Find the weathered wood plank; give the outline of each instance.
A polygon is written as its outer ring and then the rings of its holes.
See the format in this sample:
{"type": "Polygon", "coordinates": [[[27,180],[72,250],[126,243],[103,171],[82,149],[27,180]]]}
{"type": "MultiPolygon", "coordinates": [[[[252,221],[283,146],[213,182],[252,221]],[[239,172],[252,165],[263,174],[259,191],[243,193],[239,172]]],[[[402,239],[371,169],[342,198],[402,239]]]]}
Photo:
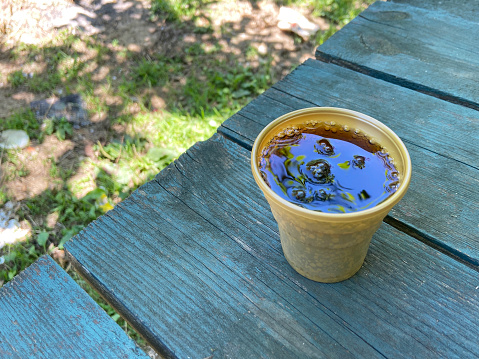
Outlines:
{"type": "Polygon", "coordinates": [[[177,161],[107,214],[97,220],[67,244],[66,248],[75,259],[77,269],[84,274],[136,329],[148,339],[155,349],[171,358],[235,357],[242,358],[396,357],[401,358],[442,356],[453,358],[472,358],[478,352],[479,318],[476,314],[479,307],[477,272],[384,224],[375,236],[364,266],[351,280],[331,285],[312,282],[294,272],[282,255],[276,223],[249,170],[250,152],[216,134],[212,139],[192,147],[177,161]]]}
{"type": "Polygon", "coordinates": [[[407,4],[429,10],[438,11],[442,11],[452,15],[466,19],[473,22],[479,22],[479,0],[420,0],[422,1],[414,0],[387,0],[394,3],[407,4]]]}
{"type": "Polygon", "coordinates": [[[453,104],[336,66],[313,60],[308,61],[225,122],[219,131],[228,131],[227,135],[231,137],[241,137],[247,148],[251,148],[255,138],[264,126],[282,114],[305,107],[318,106],[344,107],[371,115],[393,129],[405,142],[412,158],[413,174],[410,188],[404,199],[389,213],[392,219],[402,223],[414,231],[422,238],[475,265],[479,265],[479,220],[477,216],[479,204],[479,193],[473,189],[479,186],[479,115],[477,111],[453,104]]]}
{"type": "Polygon", "coordinates": [[[469,21],[464,18],[454,16],[444,11],[434,11],[405,4],[377,1],[317,49],[316,54],[317,59],[338,64],[372,76],[387,81],[478,110],[479,106],[479,77],[477,70],[479,63],[479,33],[476,22],[469,21]]]}
{"type": "Polygon", "coordinates": [[[319,106],[331,106],[347,108],[365,113],[378,119],[393,129],[403,140],[479,168],[479,157],[475,155],[479,150],[479,112],[464,107],[448,103],[429,96],[364,75],[335,65],[313,60],[308,60],[292,73],[272,87],[225,122],[220,130],[224,127],[253,140],[265,125],[281,115],[290,111],[306,107],[319,106]]]}
{"type": "Polygon", "coordinates": [[[112,319],[48,256],[43,256],[33,264],[0,289],[0,358],[148,358],[112,319]]]}

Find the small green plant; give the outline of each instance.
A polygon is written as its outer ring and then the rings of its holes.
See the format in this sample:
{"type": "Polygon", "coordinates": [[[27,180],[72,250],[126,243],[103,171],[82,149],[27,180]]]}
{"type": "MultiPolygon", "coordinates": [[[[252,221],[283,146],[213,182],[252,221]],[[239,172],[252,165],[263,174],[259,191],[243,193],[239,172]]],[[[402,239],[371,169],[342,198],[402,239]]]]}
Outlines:
{"type": "Polygon", "coordinates": [[[49,171],[50,177],[55,178],[59,176],[59,170],[55,160],[54,157],[50,157],[46,160],[49,162],[50,166],[49,171]]]}
{"type": "Polygon", "coordinates": [[[58,120],[52,119],[44,119],[42,127],[42,133],[45,135],[50,135],[54,133],[59,140],[62,141],[73,134],[73,128],[72,124],[68,122],[65,118],[62,118],[58,120]]]}
{"type": "Polygon", "coordinates": [[[272,77],[270,72],[271,66],[271,62],[266,62],[258,69],[254,69],[250,67],[237,64],[234,67],[223,62],[217,62],[214,68],[206,69],[201,72],[192,72],[186,81],[186,83],[182,90],[182,98],[185,98],[179,105],[184,109],[185,113],[189,113],[196,116],[205,112],[205,109],[211,109],[216,108],[221,111],[224,109],[229,111],[237,109],[241,106],[249,102],[251,98],[260,94],[272,84],[272,77]]]}
{"type": "Polygon", "coordinates": [[[22,110],[13,114],[3,121],[0,121],[0,130],[13,129],[22,130],[26,131],[30,138],[39,138],[40,134],[38,130],[40,125],[33,112],[29,110],[22,110]]]}
{"type": "Polygon", "coordinates": [[[25,200],[21,209],[18,213],[20,220],[36,218],[31,237],[22,242],[6,246],[1,250],[1,254],[3,263],[0,267],[0,280],[8,281],[42,255],[51,251],[56,248],[61,249],[66,242],[86,226],[90,222],[105,212],[105,207],[100,204],[99,199],[106,194],[103,189],[96,189],[79,199],[65,188],[54,190],[46,190],[39,196],[25,200]],[[58,213],[58,229],[52,230],[38,224],[44,222],[48,213],[58,213]]]}
{"type": "Polygon", "coordinates": [[[55,130],[55,121],[52,119],[48,118],[44,120],[42,126],[42,130],[43,134],[48,135],[52,135],[55,130]]]}
{"type": "Polygon", "coordinates": [[[205,54],[205,51],[202,45],[203,44],[195,43],[185,49],[185,53],[190,56],[196,56],[194,57],[200,56],[205,54]]]}
{"type": "Polygon", "coordinates": [[[11,85],[14,88],[18,87],[26,83],[27,79],[27,75],[22,72],[21,70],[18,70],[11,73],[7,76],[7,80],[11,85]]]}
{"type": "Polygon", "coordinates": [[[95,38],[93,38],[89,40],[91,41],[87,41],[88,48],[96,52],[95,62],[99,64],[103,64],[106,59],[107,61],[110,57],[111,53],[109,48],[95,38]]]}
{"type": "Polygon", "coordinates": [[[97,184],[106,189],[115,197],[124,198],[131,188],[135,188],[139,185],[150,179],[173,160],[178,154],[174,151],[159,147],[152,146],[146,139],[139,136],[133,137],[126,135],[120,140],[114,140],[104,147],[98,142],[94,149],[99,152],[99,158],[104,160],[99,165],[99,171],[97,175],[97,184]]]}
{"type": "Polygon", "coordinates": [[[330,25],[328,29],[328,30],[323,31],[319,31],[316,35],[315,40],[316,45],[321,45],[333,35],[337,30],[335,26],[331,25],[330,25]]]}
{"type": "Polygon", "coordinates": [[[211,25],[206,25],[208,26],[196,26],[193,30],[194,33],[201,34],[209,34],[214,32],[214,31],[211,25]]]}
{"type": "Polygon", "coordinates": [[[332,22],[338,24],[343,25],[350,21],[356,16],[364,9],[356,5],[358,1],[352,0],[344,0],[340,1],[334,0],[312,0],[313,14],[315,16],[321,16],[326,18],[332,22]]]}
{"type": "Polygon", "coordinates": [[[68,122],[65,118],[62,118],[56,122],[55,129],[55,134],[58,139],[62,141],[69,136],[71,136],[73,132],[73,128],[72,124],[68,122]]]}
{"type": "Polygon", "coordinates": [[[211,0],[152,0],[150,11],[153,17],[158,16],[167,20],[179,22],[181,20],[188,20],[194,17],[200,9],[201,9],[207,4],[211,2],[211,0]]]}
{"type": "Polygon", "coordinates": [[[79,54],[75,53],[74,54],[64,59],[63,67],[59,70],[63,72],[64,80],[68,82],[72,81],[78,78],[81,71],[85,68],[86,64],[86,63],[80,60],[78,55],[79,54]]]}
{"type": "Polygon", "coordinates": [[[81,40],[78,35],[73,34],[71,29],[66,28],[68,29],[61,30],[53,41],[53,44],[58,46],[59,45],[67,49],[71,48],[74,43],[79,41],[81,40]]]}
{"type": "Polygon", "coordinates": [[[161,57],[154,60],[149,59],[149,60],[143,58],[137,66],[132,69],[132,78],[135,83],[135,89],[144,86],[151,87],[159,85],[164,85],[168,80],[169,76],[180,73],[183,69],[183,66],[178,59],[161,57]]]}
{"type": "Polygon", "coordinates": [[[11,199],[7,192],[5,187],[3,186],[1,186],[0,189],[0,205],[2,206],[11,199]]]}
{"type": "Polygon", "coordinates": [[[50,190],[46,190],[39,196],[25,200],[23,208],[19,213],[21,219],[30,217],[39,217],[44,219],[48,213],[58,213],[58,222],[62,228],[61,232],[51,236],[51,241],[57,246],[65,240],[66,236],[71,236],[75,234],[91,221],[95,219],[100,215],[104,213],[99,207],[95,201],[106,192],[102,191],[90,191],[87,195],[82,198],[78,198],[69,191],[66,187],[50,190]],[[44,211],[48,208],[47,212],[44,211]]]}
{"type": "Polygon", "coordinates": [[[34,243],[29,240],[22,243],[7,245],[2,249],[3,254],[0,258],[2,258],[2,264],[0,264],[0,281],[7,281],[11,279],[41,256],[44,252],[38,249],[34,243]]]}
{"type": "Polygon", "coordinates": [[[139,65],[133,70],[133,79],[139,82],[140,85],[146,85],[149,87],[156,86],[160,81],[164,80],[165,73],[162,64],[158,62],[154,61],[150,61],[143,59],[139,65]]]}
{"type": "Polygon", "coordinates": [[[246,57],[248,60],[252,60],[256,58],[257,57],[259,53],[258,54],[258,49],[256,47],[249,45],[246,51],[246,57]]]}

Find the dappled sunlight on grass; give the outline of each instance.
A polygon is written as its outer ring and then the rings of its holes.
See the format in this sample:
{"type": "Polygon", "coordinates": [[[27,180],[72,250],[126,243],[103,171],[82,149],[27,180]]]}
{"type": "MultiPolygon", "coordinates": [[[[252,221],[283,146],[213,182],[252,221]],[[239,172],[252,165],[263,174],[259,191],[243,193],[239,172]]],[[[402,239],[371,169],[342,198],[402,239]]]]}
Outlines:
{"type": "Polygon", "coordinates": [[[136,116],[130,125],[133,133],[147,133],[153,142],[162,147],[170,148],[176,156],[180,154],[196,142],[204,140],[210,137],[215,133],[217,128],[225,118],[223,114],[213,112],[208,115],[201,114],[197,116],[193,116],[187,113],[162,111],[161,113],[146,114],[136,116]]]}

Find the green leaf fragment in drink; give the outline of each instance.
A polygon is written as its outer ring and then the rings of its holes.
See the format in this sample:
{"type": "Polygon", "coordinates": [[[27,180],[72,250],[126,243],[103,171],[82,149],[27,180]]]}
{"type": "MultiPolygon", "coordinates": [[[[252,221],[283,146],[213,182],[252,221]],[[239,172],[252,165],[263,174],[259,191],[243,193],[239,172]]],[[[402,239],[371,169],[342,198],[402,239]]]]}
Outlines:
{"type": "Polygon", "coordinates": [[[343,192],[342,194],[341,192],[341,197],[346,200],[353,203],[355,202],[355,198],[351,193],[347,192],[343,192]]]}

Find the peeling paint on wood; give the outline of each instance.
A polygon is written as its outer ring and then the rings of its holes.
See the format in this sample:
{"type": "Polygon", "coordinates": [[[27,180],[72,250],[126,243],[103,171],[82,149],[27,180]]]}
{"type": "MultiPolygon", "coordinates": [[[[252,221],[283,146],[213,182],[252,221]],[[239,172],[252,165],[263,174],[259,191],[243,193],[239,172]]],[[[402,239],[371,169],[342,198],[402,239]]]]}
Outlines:
{"type": "Polygon", "coordinates": [[[46,254],[0,289],[0,358],[148,358],[143,352],[105,312],[49,256],[46,254]]]}

